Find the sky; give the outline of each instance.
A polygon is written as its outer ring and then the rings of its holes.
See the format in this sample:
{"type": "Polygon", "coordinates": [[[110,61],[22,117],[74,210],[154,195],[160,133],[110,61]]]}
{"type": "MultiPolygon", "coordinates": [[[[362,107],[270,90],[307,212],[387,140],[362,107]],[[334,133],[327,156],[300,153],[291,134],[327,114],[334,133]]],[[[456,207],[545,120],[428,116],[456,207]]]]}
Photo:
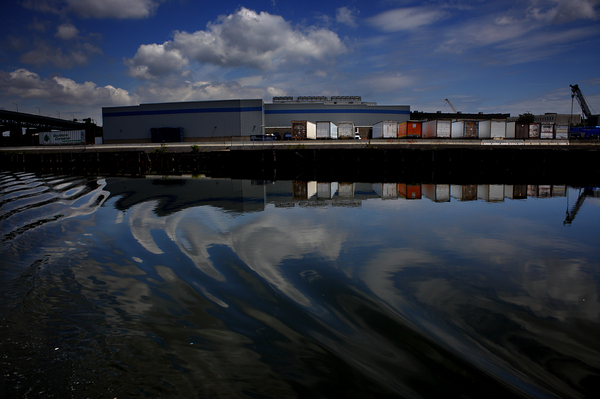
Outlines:
{"type": "MultiPolygon", "coordinates": [[[[271,103],[273,96],[362,96],[362,100],[385,105],[409,105],[412,111],[452,112],[445,99],[461,112],[508,113],[514,116],[524,113],[571,113],[571,84],[578,84],[595,114],[600,111],[600,0],[472,0],[413,1],[393,0],[318,1],[265,0],[239,1],[147,0],[16,0],[3,5],[3,21],[0,25],[0,109],[71,119],[91,118],[102,126],[102,107],[134,105],[146,103],[259,98],[271,103]]],[[[575,100],[572,112],[582,112],[575,100]]]]}

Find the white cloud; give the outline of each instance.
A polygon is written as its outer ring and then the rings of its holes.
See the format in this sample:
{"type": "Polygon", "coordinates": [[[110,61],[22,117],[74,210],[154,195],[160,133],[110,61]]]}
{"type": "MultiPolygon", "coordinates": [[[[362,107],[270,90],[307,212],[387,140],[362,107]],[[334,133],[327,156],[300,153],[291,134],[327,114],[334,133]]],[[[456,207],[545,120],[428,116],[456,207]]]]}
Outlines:
{"type": "Polygon", "coordinates": [[[570,22],[581,19],[596,19],[598,14],[596,8],[600,2],[597,0],[534,0],[528,10],[528,13],[533,19],[545,22],[549,22],[559,24],[570,22]]]}
{"type": "Polygon", "coordinates": [[[162,0],[24,0],[21,4],[27,8],[42,12],[46,12],[60,14],[67,12],[73,13],[81,17],[88,18],[140,19],[150,17],[155,13],[159,5],[162,0]]]}
{"type": "Polygon", "coordinates": [[[447,38],[438,48],[438,50],[457,53],[461,53],[467,49],[495,44],[522,37],[528,32],[535,28],[533,24],[523,21],[512,22],[508,19],[504,18],[495,18],[494,20],[488,19],[471,21],[459,27],[456,27],[446,33],[447,38]]]}
{"type": "Polygon", "coordinates": [[[219,82],[203,81],[187,81],[183,82],[177,79],[166,79],[159,82],[150,82],[138,87],[135,94],[140,102],[168,102],[191,101],[214,100],[248,98],[267,98],[284,94],[279,89],[265,85],[261,86],[243,85],[236,81],[219,82]]]}
{"type": "Polygon", "coordinates": [[[336,22],[347,25],[353,27],[358,27],[356,20],[359,11],[355,9],[351,9],[347,7],[341,7],[336,10],[336,22]]]}
{"type": "Polygon", "coordinates": [[[432,24],[445,17],[445,12],[428,6],[429,7],[411,7],[395,9],[387,11],[370,18],[369,17],[368,23],[376,28],[387,32],[408,31],[413,31],[423,26],[432,24]]]}
{"type": "Polygon", "coordinates": [[[56,37],[63,40],[69,40],[73,39],[77,37],[79,32],[77,28],[71,24],[67,23],[61,25],[57,28],[57,32],[55,36],[56,37]]]}
{"type": "Polygon", "coordinates": [[[175,32],[173,40],[153,47],[154,51],[141,47],[134,58],[126,61],[126,65],[130,66],[129,74],[147,79],[186,66],[185,62],[181,61],[170,69],[155,67],[166,63],[159,58],[174,58],[175,51],[183,59],[193,60],[203,64],[211,64],[223,67],[247,67],[263,70],[275,70],[279,67],[305,65],[310,62],[328,63],[348,50],[335,33],[326,29],[311,28],[303,30],[295,29],[281,17],[264,12],[259,13],[242,7],[237,13],[226,16],[221,16],[216,23],[209,23],[206,30],[191,33],[183,32],[175,32]],[[160,45],[163,49],[158,51],[160,45]],[[136,68],[142,72],[131,69],[136,68]]]}
{"type": "Polygon", "coordinates": [[[112,105],[128,105],[132,103],[132,98],[126,90],[116,88],[110,85],[99,87],[94,82],[77,83],[71,79],[56,76],[45,79],[41,79],[39,75],[22,68],[11,72],[0,71],[0,92],[6,96],[14,96],[25,99],[34,99],[45,100],[60,104],[105,106],[112,105]]]}
{"type": "Polygon", "coordinates": [[[179,50],[175,49],[167,50],[164,45],[154,44],[148,45],[141,45],[133,58],[125,60],[125,64],[130,67],[127,72],[129,76],[143,80],[151,80],[158,76],[180,71],[189,65],[189,60],[183,56],[179,50]]]}

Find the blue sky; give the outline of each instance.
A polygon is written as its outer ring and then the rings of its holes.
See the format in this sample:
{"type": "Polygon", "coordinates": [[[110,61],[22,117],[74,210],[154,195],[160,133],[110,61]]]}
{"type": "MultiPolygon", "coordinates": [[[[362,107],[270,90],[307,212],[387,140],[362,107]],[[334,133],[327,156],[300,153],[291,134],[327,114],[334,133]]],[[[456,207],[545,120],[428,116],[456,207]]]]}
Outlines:
{"type": "MultiPolygon", "coordinates": [[[[461,112],[543,113],[548,112],[571,113],[570,84],[578,83],[594,111],[600,114],[600,0],[444,1],[408,1],[398,0],[305,2],[276,0],[238,2],[177,0],[20,0],[4,5],[0,36],[0,108],[69,119],[91,117],[101,125],[101,107],[144,103],[242,98],[261,98],[270,103],[273,96],[360,95],[364,101],[411,106],[411,110],[451,112],[446,97],[461,112]]],[[[573,112],[580,113],[577,102],[573,112]]]]}

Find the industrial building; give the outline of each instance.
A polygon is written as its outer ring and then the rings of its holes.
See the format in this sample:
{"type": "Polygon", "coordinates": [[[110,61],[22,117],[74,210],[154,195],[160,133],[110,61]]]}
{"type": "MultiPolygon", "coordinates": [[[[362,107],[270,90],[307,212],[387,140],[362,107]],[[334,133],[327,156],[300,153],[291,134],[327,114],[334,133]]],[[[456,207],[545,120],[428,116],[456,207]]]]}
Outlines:
{"type": "Polygon", "coordinates": [[[315,123],[325,121],[337,124],[341,122],[352,122],[358,131],[369,129],[375,124],[384,120],[394,120],[400,123],[410,120],[410,105],[378,105],[372,102],[362,102],[359,96],[320,97],[275,97],[272,103],[264,103],[262,99],[205,101],[168,103],[143,104],[136,106],[112,107],[103,107],[102,112],[105,143],[129,143],[152,142],[153,133],[172,132],[173,128],[181,134],[176,141],[193,142],[227,137],[243,138],[275,131],[283,133],[290,132],[292,121],[303,120],[315,123]]]}

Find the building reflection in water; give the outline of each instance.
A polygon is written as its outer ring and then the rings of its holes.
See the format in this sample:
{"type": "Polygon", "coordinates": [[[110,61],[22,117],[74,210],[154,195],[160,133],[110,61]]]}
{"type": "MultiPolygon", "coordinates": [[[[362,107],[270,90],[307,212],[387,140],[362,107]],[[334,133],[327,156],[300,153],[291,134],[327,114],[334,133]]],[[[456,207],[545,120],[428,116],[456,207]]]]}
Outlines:
{"type": "Polygon", "coordinates": [[[193,206],[211,205],[229,212],[239,213],[263,211],[268,203],[277,207],[334,206],[361,206],[362,201],[377,198],[385,200],[414,200],[427,199],[435,202],[466,201],[483,201],[493,203],[531,198],[549,198],[566,197],[567,185],[525,185],[479,184],[464,185],[450,184],[425,184],[295,181],[266,181],[178,178],[167,177],[161,178],[109,180],[107,187],[113,197],[118,197],[117,206],[121,210],[150,199],[157,202],[153,209],[159,217],[193,206]]]}

